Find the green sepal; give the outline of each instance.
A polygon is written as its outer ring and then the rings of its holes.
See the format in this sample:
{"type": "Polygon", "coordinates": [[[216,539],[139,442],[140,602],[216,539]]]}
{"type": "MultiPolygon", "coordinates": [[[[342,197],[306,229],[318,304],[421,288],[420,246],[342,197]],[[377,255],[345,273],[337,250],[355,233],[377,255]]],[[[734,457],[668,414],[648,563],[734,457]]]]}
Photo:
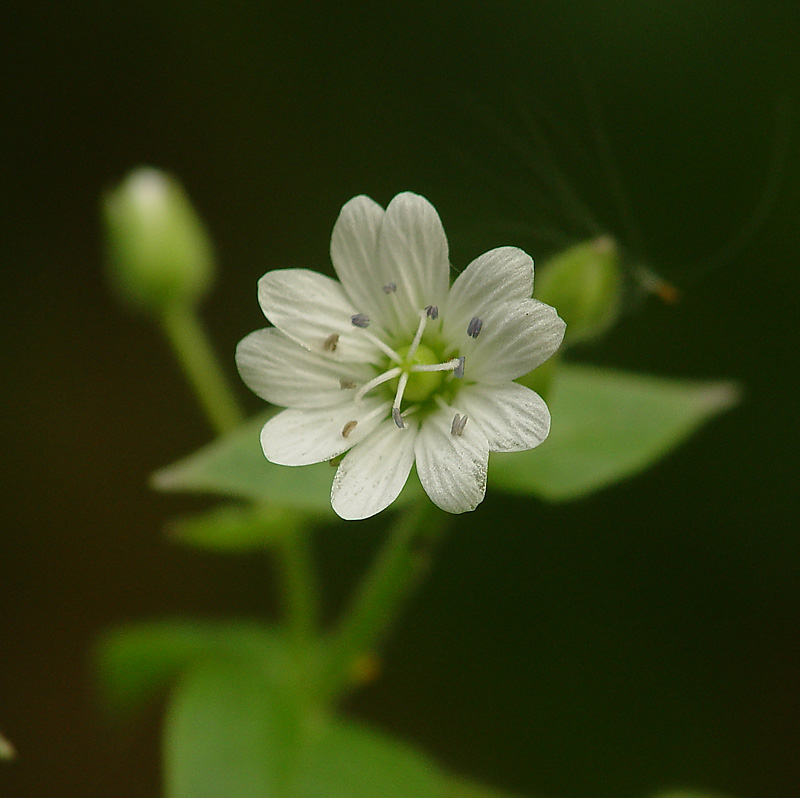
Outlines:
{"type": "Polygon", "coordinates": [[[547,400],[552,420],[550,435],[538,448],[528,451],[490,455],[489,485],[516,493],[531,494],[554,501],[577,499],[642,471],[675,448],[705,422],[736,404],[741,391],[732,382],[682,380],[641,375],[603,368],[562,364],[555,374],[547,400]]]}

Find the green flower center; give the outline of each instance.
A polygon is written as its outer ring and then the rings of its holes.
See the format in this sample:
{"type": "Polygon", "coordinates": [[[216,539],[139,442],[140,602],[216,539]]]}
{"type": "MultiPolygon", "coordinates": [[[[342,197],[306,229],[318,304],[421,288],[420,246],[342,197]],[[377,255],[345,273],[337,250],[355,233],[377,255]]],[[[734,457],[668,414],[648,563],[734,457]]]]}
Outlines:
{"type": "MultiPolygon", "coordinates": [[[[448,372],[436,371],[411,372],[410,367],[414,365],[434,365],[442,362],[442,358],[438,356],[430,347],[423,344],[419,344],[413,356],[409,360],[408,355],[411,346],[406,346],[398,349],[397,353],[403,360],[401,367],[405,371],[409,371],[409,378],[404,393],[404,398],[410,402],[423,402],[440,389],[448,372]]],[[[392,380],[392,390],[396,391],[399,377],[392,380]]]]}

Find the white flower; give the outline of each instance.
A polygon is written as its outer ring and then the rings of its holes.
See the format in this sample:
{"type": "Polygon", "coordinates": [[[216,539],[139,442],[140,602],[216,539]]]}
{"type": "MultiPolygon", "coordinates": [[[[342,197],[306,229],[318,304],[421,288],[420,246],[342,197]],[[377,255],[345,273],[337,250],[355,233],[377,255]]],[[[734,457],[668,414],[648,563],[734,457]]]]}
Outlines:
{"type": "Polygon", "coordinates": [[[397,195],[385,210],[364,195],[353,198],[342,209],[332,233],[331,258],[340,282],[304,268],[269,271],[259,282],[259,302],[266,317],[274,326],[250,334],[239,343],[235,359],[244,382],[261,398],[287,408],[267,422],[260,437],[265,456],[274,463],[295,466],[330,460],[345,453],[333,480],[331,499],[335,513],[346,519],[363,519],[384,510],[399,495],[415,462],[421,484],[435,505],[453,514],[472,510],[484,499],[489,451],[519,451],[536,447],[549,433],[550,414],[539,394],[512,381],[530,372],[557,351],[566,327],[553,308],[532,298],[533,259],[515,247],[496,248],[473,261],[450,287],[447,239],[437,212],[427,200],[410,192],[397,195]]]}

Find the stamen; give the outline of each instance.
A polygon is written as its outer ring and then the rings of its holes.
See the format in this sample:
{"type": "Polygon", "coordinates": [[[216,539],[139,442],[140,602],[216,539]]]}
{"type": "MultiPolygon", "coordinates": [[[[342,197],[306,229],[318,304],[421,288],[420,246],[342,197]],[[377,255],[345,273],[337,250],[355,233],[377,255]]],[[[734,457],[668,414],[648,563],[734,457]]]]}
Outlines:
{"type": "Polygon", "coordinates": [[[393,293],[397,290],[397,286],[395,282],[391,282],[386,285],[384,285],[382,289],[385,294],[393,293]]]}
{"type": "Polygon", "coordinates": [[[355,402],[358,403],[362,400],[365,395],[374,388],[400,375],[401,371],[400,367],[394,367],[370,380],[359,389],[354,398],[355,402]]]}
{"type": "Polygon", "coordinates": [[[428,318],[427,311],[420,311],[421,318],[417,330],[406,355],[406,360],[409,361],[414,355],[420,343],[428,318]]]}
{"type": "Polygon", "coordinates": [[[462,362],[465,358],[454,358],[445,362],[437,364],[414,364],[409,367],[411,372],[457,371],[460,367],[462,371],[461,377],[463,374],[463,366],[462,362]]]}
{"type": "Polygon", "coordinates": [[[470,321],[467,327],[467,334],[473,338],[477,338],[481,331],[483,320],[477,317],[473,317],[470,321]]]}
{"type": "Polygon", "coordinates": [[[347,438],[350,434],[356,427],[359,422],[356,420],[351,420],[346,423],[343,428],[341,433],[342,437],[347,438]]]}
{"type": "Polygon", "coordinates": [[[437,319],[439,315],[439,311],[438,306],[432,305],[428,305],[425,309],[427,316],[433,320],[437,319]]]}
{"type": "Polygon", "coordinates": [[[366,329],[369,324],[369,318],[362,314],[355,314],[351,319],[353,325],[364,330],[360,335],[367,338],[389,357],[393,361],[398,364],[403,362],[401,357],[390,347],[374,334],[366,329]]]}
{"type": "Polygon", "coordinates": [[[465,361],[465,356],[462,356],[457,359],[458,363],[454,370],[454,377],[459,379],[464,377],[465,361]]]}
{"type": "Polygon", "coordinates": [[[451,425],[451,435],[458,437],[462,436],[465,427],[468,420],[468,415],[461,416],[456,412],[451,425]]]}
{"type": "Polygon", "coordinates": [[[324,341],[323,346],[323,350],[328,351],[334,351],[336,350],[339,338],[339,333],[333,333],[324,341]]]}
{"type": "Polygon", "coordinates": [[[341,389],[353,389],[357,387],[356,383],[350,379],[340,378],[339,383],[341,389]]]}
{"type": "Polygon", "coordinates": [[[404,371],[400,376],[394,402],[393,401],[392,414],[393,418],[398,427],[402,429],[403,427],[402,420],[400,416],[400,406],[404,392],[410,376],[409,372],[404,371]]]}

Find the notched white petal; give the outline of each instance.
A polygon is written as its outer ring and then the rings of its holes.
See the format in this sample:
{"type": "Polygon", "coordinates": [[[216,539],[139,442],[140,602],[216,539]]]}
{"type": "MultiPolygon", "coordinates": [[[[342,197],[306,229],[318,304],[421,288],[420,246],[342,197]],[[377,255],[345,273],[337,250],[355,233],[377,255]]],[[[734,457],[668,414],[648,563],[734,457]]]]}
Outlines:
{"type": "Polygon", "coordinates": [[[254,393],[269,402],[286,407],[311,408],[338,404],[351,399],[353,394],[342,389],[355,386],[370,378],[372,371],[368,365],[353,363],[343,363],[334,361],[321,352],[317,353],[307,350],[275,328],[266,328],[249,334],[238,345],[236,351],[236,364],[243,381],[254,393]]]}
{"type": "Polygon", "coordinates": [[[524,301],[497,305],[482,317],[482,330],[479,338],[474,339],[469,336],[464,328],[451,344],[467,353],[469,365],[469,378],[474,381],[497,384],[507,382],[530,372],[554,354],[562,342],[566,325],[553,308],[533,298],[524,301]]]}
{"type": "Polygon", "coordinates": [[[515,247],[506,246],[491,250],[474,260],[455,280],[450,290],[443,316],[445,337],[450,341],[462,335],[465,329],[473,319],[485,320],[485,314],[496,305],[522,301],[531,298],[533,283],[533,261],[527,253],[515,247]]]}
{"type": "Polygon", "coordinates": [[[389,203],[382,221],[378,237],[378,255],[383,273],[389,275],[398,288],[392,295],[393,322],[392,331],[396,334],[412,334],[416,326],[418,309],[441,305],[446,297],[449,284],[449,259],[447,239],[440,219],[434,207],[423,197],[407,192],[398,195],[389,203]]]}
{"type": "Polygon", "coordinates": [[[466,416],[458,413],[459,419],[457,425],[453,415],[454,409],[444,406],[432,413],[424,422],[416,441],[415,450],[417,471],[424,489],[434,503],[446,512],[461,513],[474,510],[484,497],[486,488],[489,450],[486,438],[479,426],[460,421],[466,416]]]}
{"type": "Polygon", "coordinates": [[[342,208],[332,231],[330,250],[332,263],[346,294],[355,308],[365,309],[374,314],[378,313],[383,299],[379,296],[380,288],[389,284],[392,280],[382,273],[377,255],[377,239],[384,212],[381,206],[368,197],[359,195],[347,202],[342,208]]]}
{"type": "Polygon", "coordinates": [[[550,413],[544,401],[537,393],[522,385],[513,382],[503,385],[466,385],[458,395],[459,406],[468,413],[481,428],[486,437],[490,451],[501,452],[521,451],[536,447],[546,439],[550,429],[550,413]]]}
{"type": "Polygon", "coordinates": [[[261,442],[264,453],[268,460],[279,465],[300,466],[329,460],[341,454],[362,440],[388,416],[389,403],[366,399],[361,405],[356,406],[351,402],[333,407],[303,410],[295,409],[284,410],[268,421],[261,431],[261,442]]]}
{"type": "Polygon", "coordinates": [[[405,484],[414,461],[414,445],[417,429],[416,424],[409,424],[405,430],[399,430],[392,420],[386,420],[356,447],[350,450],[340,464],[334,478],[331,493],[331,500],[334,511],[343,519],[354,520],[366,518],[376,514],[390,505],[397,497],[405,484]]]}
{"type": "Polygon", "coordinates": [[[258,286],[259,301],[266,318],[284,333],[311,351],[325,352],[334,360],[379,363],[383,354],[369,337],[364,336],[353,325],[351,320],[359,311],[353,306],[338,282],[321,274],[305,269],[282,269],[269,272],[260,279],[258,286]]]}

